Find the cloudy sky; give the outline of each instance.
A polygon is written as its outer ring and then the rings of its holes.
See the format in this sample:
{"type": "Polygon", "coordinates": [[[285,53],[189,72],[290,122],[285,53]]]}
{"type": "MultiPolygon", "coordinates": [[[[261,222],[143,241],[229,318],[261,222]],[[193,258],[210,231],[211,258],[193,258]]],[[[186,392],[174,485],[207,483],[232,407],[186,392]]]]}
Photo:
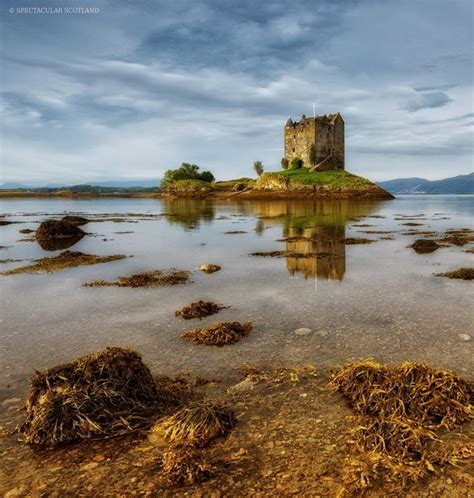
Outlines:
{"type": "Polygon", "coordinates": [[[2,137],[2,181],[39,182],[81,182],[93,180],[159,178],[165,170],[186,161],[214,171],[220,179],[252,174],[252,162],[261,159],[267,169],[277,169],[283,153],[282,131],[288,116],[311,115],[313,101],[319,114],[341,111],[346,123],[346,169],[376,180],[415,176],[436,179],[472,171],[473,105],[472,0],[206,0],[1,0],[2,137]],[[55,7],[58,13],[22,12],[23,7],[55,7]],[[93,8],[92,13],[66,11],[74,7],[93,8]]]}

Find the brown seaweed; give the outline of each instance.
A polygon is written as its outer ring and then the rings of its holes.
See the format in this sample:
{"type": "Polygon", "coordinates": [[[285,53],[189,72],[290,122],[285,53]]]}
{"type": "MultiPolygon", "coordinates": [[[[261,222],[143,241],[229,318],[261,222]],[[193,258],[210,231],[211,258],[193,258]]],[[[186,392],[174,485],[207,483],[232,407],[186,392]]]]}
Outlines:
{"type": "Polygon", "coordinates": [[[239,322],[218,322],[210,325],[204,328],[200,328],[187,332],[182,336],[183,338],[203,345],[220,346],[228,345],[236,343],[248,336],[252,328],[252,324],[248,322],[242,324],[239,322]]]}

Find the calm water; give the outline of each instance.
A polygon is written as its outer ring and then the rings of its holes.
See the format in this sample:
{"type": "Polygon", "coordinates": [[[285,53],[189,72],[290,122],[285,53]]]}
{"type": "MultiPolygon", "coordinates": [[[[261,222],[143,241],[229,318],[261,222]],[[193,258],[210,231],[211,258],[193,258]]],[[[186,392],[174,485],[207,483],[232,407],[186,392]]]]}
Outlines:
{"type": "MultiPolygon", "coordinates": [[[[471,246],[442,248],[429,255],[419,255],[406,246],[418,237],[404,234],[408,229],[434,230],[441,234],[448,228],[472,227],[474,196],[408,196],[387,202],[311,201],[248,201],[244,203],[217,201],[126,199],[68,200],[17,199],[3,201],[2,210],[9,220],[24,222],[0,227],[2,249],[0,259],[31,259],[59,253],[42,250],[38,243],[18,240],[30,236],[19,234],[19,229],[36,228],[38,222],[51,216],[73,213],[120,218],[126,222],[92,222],[81,228],[94,235],[83,238],[72,249],[97,255],[122,254],[134,256],[121,261],[64,270],[53,274],[27,274],[0,277],[2,297],[0,344],[0,400],[22,393],[33,368],[43,369],[110,345],[126,346],[139,350],[155,373],[190,372],[222,378],[236,376],[238,367],[246,362],[254,365],[308,363],[330,365],[370,355],[386,361],[422,360],[472,376],[473,341],[463,342],[457,334],[473,335],[473,283],[436,277],[433,273],[472,265],[473,255],[464,251],[471,246]],[[137,272],[174,267],[193,271],[191,284],[164,288],[139,289],[82,287],[85,280],[110,279],[137,272]],[[255,327],[250,337],[239,344],[222,348],[201,347],[182,341],[181,334],[190,328],[220,320],[252,321],[255,327]],[[232,307],[200,321],[185,321],[174,317],[175,310],[198,299],[212,300],[232,307]],[[326,252],[334,255],[332,259],[258,258],[247,255],[251,252],[283,249],[298,252],[326,252]],[[368,245],[346,245],[340,241],[346,237],[372,238],[378,242],[368,245]],[[201,263],[221,264],[222,270],[209,276],[196,271],[201,263]],[[415,220],[396,220],[401,215],[423,215],[417,228],[401,225],[415,220]],[[311,237],[317,241],[277,242],[280,238],[299,235],[311,237]],[[363,234],[362,230],[393,231],[394,240],[379,240],[385,234],[363,234]],[[299,327],[312,329],[309,335],[294,334],[299,327]],[[246,231],[231,236],[227,231],[246,231]]],[[[3,271],[24,263],[2,263],[3,271]]]]}

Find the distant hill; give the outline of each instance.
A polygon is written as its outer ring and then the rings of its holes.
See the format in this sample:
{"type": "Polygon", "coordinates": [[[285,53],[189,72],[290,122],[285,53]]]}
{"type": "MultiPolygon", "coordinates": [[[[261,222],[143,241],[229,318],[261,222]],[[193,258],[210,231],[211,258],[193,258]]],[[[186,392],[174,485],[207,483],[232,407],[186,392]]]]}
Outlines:
{"type": "Polygon", "coordinates": [[[440,180],[431,181],[423,178],[407,178],[390,180],[376,183],[392,194],[468,194],[474,194],[474,173],[465,175],[461,175],[440,180]]]}
{"type": "Polygon", "coordinates": [[[26,185],[14,182],[10,182],[6,183],[0,184],[0,190],[11,190],[22,189],[26,189],[31,188],[27,185],[26,185]]]}
{"type": "Polygon", "coordinates": [[[132,192],[132,193],[153,191],[159,189],[160,182],[158,179],[155,180],[106,181],[102,182],[93,182],[86,184],[71,185],[58,183],[50,184],[41,187],[28,185],[12,182],[0,184],[0,190],[15,190],[35,192],[55,192],[61,190],[68,190],[74,192],[91,192],[95,193],[132,192]]]}

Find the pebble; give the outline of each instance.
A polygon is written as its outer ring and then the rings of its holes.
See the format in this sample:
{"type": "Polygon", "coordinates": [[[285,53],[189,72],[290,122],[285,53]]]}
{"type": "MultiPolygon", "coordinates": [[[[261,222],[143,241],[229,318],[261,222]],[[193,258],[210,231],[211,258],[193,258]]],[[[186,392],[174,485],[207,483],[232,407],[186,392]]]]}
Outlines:
{"type": "Polygon", "coordinates": [[[463,342],[467,342],[471,341],[472,337],[468,334],[458,334],[458,336],[463,342]]]}
{"type": "Polygon", "coordinates": [[[295,335],[301,336],[305,336],[311,334],[311,329],[307,328],[299,328],[294,331],[295,335]]]}
{"type": "Polygon", "coordinates": [[[325,338],[328,336],[328,332],[323,330],[319,330],[321,331],[316,331],[315,334],[316,335],[320,337],[325,338]]]}
{"type": "Polygon", "coordinates": [[[220,270],[222,268],[218,265],[210,264],[203,264],[198,268],[202,271],[206,273],[213,273],[220,270]]]}
{"type": "Polygon", "coordinates": [[[246,391],[253,390],[257,382],[252,381],[247,379],[245,379],[239,383],[232,386],[227,390],[230,392],[242,392],[246,391]]]}

